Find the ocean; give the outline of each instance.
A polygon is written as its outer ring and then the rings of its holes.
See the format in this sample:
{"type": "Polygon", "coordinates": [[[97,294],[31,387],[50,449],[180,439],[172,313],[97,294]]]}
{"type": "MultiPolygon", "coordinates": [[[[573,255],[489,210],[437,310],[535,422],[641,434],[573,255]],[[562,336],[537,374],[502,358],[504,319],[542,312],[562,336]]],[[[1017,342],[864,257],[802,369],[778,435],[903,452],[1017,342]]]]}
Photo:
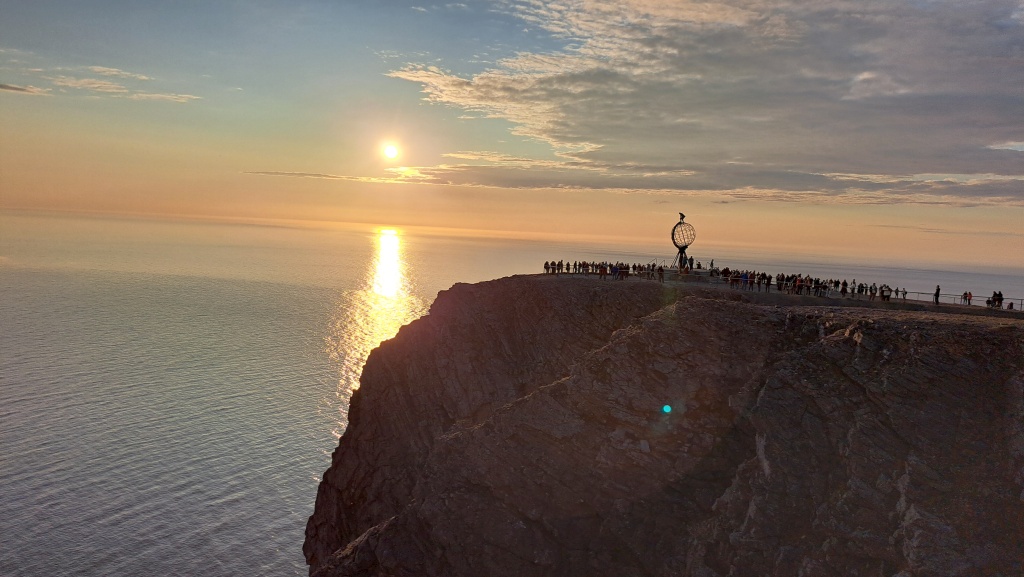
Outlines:
{"type": "MultiPolygon", "coordinates": [[[[541,271],[544,260],[573,259],[671,262],[673,247],[651,249],[476,237],[363,225],[254,224],[0,212],[0,544],[0,575],[306,575],[301,546],[319,480],[345,426],[348,401],[368,352],[404,324],[426,313],[437,292],[456,284],[541,271]]],[[[884,282],[926,295],[941,283],[945,292],[1002,290],[1007,298],[1024,298],[1022,271],[926,270],[722,250],[696,255],[719,265],[884,282]]]]}

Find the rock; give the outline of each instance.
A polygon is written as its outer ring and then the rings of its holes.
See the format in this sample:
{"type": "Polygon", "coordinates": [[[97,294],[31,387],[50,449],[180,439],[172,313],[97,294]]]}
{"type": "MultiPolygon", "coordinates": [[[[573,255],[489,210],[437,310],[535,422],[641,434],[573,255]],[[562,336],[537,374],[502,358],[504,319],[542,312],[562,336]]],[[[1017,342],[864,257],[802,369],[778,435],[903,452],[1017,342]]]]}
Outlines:
{"type": "Polygon", "coordinates": [[[1024,574],[1024,324],[999,318],[865,308],[790,306],[687,285],[669,288],[659,283],[600,281],[588,278],[517,277],[457,287],[440,294],[429,315],[412,323],[371,354],[349,411],[350,421],[322,481],[303,550],[315,576],[621,576],[874,575],[910,577],[1024,574]]]}

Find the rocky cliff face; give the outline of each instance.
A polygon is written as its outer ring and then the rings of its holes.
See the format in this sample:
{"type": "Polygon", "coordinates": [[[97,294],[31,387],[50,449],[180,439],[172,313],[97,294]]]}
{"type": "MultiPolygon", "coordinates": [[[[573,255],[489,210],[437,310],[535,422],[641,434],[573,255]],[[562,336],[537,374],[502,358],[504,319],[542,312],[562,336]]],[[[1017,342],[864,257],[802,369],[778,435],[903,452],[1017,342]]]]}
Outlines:
{"type": "Polygon", "coordinates": [[[405,327],[371,355],[350,410],[350,422],[320,487],[303,550],[317,576],[829,576],[1024,576],[1024,325],[1020,320],[879,309],[759,304],[751,296],[650,283],[540,277],[516,277],[472,286],[460,285],[439,295],[429,315],[405,327]]]}

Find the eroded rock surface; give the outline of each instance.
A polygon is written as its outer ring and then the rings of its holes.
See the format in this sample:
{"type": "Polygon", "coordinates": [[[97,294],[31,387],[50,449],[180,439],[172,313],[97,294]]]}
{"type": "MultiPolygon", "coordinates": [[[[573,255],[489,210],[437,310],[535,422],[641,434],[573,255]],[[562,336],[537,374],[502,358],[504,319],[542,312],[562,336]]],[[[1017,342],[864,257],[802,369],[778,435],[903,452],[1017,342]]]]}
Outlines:
{"type": "Polygon", "coordinates": [[[695,290],[652,283],[516,276],[473,286],[459,285],[439,296],[428,316],[412,323],[371,355],[350,410],[350,422],[320,486],[304,549],[313,574],[321,576],[829,576],[925,577],[929,576],[1024,575],[1024,326],[1019,320],[878,309],[757,304],[737,293],[695,290]]]}

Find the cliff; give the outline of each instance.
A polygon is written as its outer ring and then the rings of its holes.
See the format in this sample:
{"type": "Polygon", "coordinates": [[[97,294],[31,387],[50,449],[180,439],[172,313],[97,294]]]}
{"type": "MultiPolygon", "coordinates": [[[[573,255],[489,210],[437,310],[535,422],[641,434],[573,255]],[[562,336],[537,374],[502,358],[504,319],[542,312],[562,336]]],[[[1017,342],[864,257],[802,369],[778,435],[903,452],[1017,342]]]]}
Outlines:
{"type": "Polygon", "coordinates": [[[413,322],[371,354],[349,411],[350,422],[320,486],[303,549],[313,575],[326,576],[839,576],[926,577],[1024,574],[1024,324],[1016,317],[968,316],[946,312],[819,306],[833,301],[712,290],[647,282],[545,277],[515,277],[473,285],[458,285],[440,294],[426,317],[413,322]]]}

